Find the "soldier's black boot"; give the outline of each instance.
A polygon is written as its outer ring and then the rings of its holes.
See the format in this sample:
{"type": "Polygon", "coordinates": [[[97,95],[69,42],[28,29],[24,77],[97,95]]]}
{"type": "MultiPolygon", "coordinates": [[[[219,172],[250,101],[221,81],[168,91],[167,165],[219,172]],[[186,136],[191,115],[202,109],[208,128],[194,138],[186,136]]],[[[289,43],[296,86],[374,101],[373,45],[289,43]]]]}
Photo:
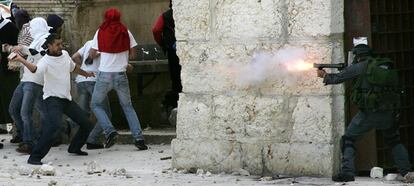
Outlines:
{"type": "Polygon", "coordinates": [[[355,181],[355,179],[353,175],[351,175],[343,173],[339,173],[339,174],[332,176],[332,181],[339,182],[346,182],[355,181]]]}

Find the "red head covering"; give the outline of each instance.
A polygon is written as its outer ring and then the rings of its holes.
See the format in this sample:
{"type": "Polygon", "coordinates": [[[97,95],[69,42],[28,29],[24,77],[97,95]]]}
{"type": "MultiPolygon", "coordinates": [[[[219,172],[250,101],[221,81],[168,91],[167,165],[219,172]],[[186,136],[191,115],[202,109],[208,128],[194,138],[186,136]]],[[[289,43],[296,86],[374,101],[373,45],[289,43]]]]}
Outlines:
{"type": "Polygon", "coordinates": [[[98,35],[98,45],[99,51],[109,53],[117,53],[126,51],[130,49],[130,42],[127,28],[120,22],[121,13],[115,8],[110,8],[105,11],[104,22],[100,25],[98,35]]]}

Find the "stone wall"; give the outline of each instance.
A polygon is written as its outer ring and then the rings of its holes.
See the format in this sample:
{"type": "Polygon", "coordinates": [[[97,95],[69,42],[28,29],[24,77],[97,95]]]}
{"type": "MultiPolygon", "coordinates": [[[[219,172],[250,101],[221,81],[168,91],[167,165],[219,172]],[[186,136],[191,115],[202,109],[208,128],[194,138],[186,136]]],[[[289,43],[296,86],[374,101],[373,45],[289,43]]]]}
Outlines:
{"type": "Polygon", "coordinates": [[[297,85],[288,87],[285,81],[269,81],[259,88],[251,89],[243,89],[236,86],[229,75],[216,69],[229,63],[237,63],[244,65],[250,61],[254,52],[261,51],[269,52],[288,47],[301,47],[314,56],[314,61],[322,63],[337,63],[343,61],[343,1],[335,0],[174,0],[173,5],[176,28],[178,53],[182,67],[182,81],[184,90],[180,97],[177,122],[177,138],[172,142],[173,154],[173,168],[200,168],[216,172],[231,172],[241,168],[255,174],[272,175],[278,174],[324,176],[330,176],[339,169],[339,137],[342,133],[344,120],[344,93],[341,86],[323,86],[321,79],[317,78],[314,70],[302,73],[297,85]]]}

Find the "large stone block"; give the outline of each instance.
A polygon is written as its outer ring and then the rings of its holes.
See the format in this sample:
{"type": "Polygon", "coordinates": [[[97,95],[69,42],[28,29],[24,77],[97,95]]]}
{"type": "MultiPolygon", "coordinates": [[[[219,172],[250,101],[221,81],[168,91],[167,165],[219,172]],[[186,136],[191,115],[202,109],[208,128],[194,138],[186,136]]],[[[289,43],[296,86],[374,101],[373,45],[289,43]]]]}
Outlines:
{"type": "Polygon", "coordinates": [[[242,69],[249,64],[252,59],[253,54],[257,51],[269,51],[279,46],[276,44],[252,43],[245,44],[223,43],[210,42],[204,43],[179,42],[177,52],[180,57],[180,63],[182,66],[181,76],[184,92],[199,92],[203,93],[208,92],[221,92],[239,90],[245,90],[247,87],[241,87],[236,83],[245,77],[242,76],[246,75],[252,76],[250,74],[243,74],[242,69]]]}
{"type": "Polygon", "coordinates": [[[212,103],[212,96],[208,95],[198,95],[186,94],[182,93],[184,94],[180,94],[180,99],[178,107],[179,111],[177,115],[177,139],[212,139],[214,132],[212,129],[213,122],[211,121],[212,117],[212,111],[211,113],[212,103]]]}
{"type": "Polygon", "coordinates": [[[217,37],[221,39],[243,39],[266,38],[280,38],[282,27],[282,17],[281,12],[282,8],[280,0],[263,0],[259,1],[255,0],[217,0],[214,6],[215,18],[214,27],[217,37]]]}
{"type": "Polygon", "coordinates": [[[288,0],[289,34],[294,37],[301,36],[327,36],[336,33],[343,33],[343,8],[343,2],[336,0],[331,1],[323,0],[288,0]]]}
{"type": "Polygon", "coordinates": [[[172,161],[172,167],[180,169],[199,168],[210,171],[214,173],[219,173],[223,171],[228,172],[242,168],[241,155],[241,150],[240,143],[234,141],[220,140],[186,140],[174,139],[172,142],[172,152],[173,156],[172,161]]]}
{"type": "Polygon", "coordinates": [[[245,126],[246,136],[242,141],[249,141],[253,139],[256,140],[260,139],[265,140],[270,140],[274,142],[287,142],[292,132],[292,126],[289,121],[292,115],[293,109],[289,108],[289,97],[274,96],[276,97],[256,97],[252,105],[246,107],[246,111],[249,115],[249,121],[247,121],[245,126]]]}
{"type": "Polygon", "coordinates": [[[334,154],[334,150],[333,145],[327,144],[315,144],[289,143],[281,143],[277,144],[270,144],[264,147],[262,151],[266,154],[263,156],[265,164],[265,170],[273,175],[277,174],[297,176],[331,176],[333,169],[332,167],[334,154]]]}
{"type": "Polygon", "coordinates": [[[175,30],[175,35],[178,40],[206,40],[210,38],[211,13],[210,12],[210,0],[174,0],[173,3],[174,10],[175,30]]]}
{"type": "Polygon", "coordinates": [[[299,97],[297,101],[294,106],[294,109],[291,120],[293,124],[293,131],[291,141],[293,143],[330,143],[332,139],[332,125],[331,127],[332,119],[332,97],[313,97],[299,97]]]}

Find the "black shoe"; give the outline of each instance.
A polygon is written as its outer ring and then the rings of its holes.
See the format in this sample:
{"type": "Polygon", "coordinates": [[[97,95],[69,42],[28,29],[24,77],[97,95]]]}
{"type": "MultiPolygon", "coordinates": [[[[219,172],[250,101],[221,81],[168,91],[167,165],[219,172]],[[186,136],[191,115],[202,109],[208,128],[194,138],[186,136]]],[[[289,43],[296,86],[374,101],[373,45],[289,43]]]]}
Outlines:
{"type": "Polygon", "coordinates": [[[1,150],[4,146],[1,142],[0,144],[0,148],[1,150]]]}
{"type": "Polygon", "coordinates": [[[87,152],[79,150],[75,151],[72,151],[68,150],[69,153],[73,153],[77,155],[83,156],[87,156],[89,154],[87,152]]]}
{"type": "Polygon", "coordinates": [[[10,143],[21,143],[22,142],[22,138],[18,136],[16,136],[10,140],[10,143]]]}
{"type": "Polygon", "coordinates": [[[27,163],[29,164],[36,165],[40,165],[44,164],[40,161],[28,159],[27,163]]]}
{"type": "Polygon", "coordinates": [[[21,146],[20,146],[15,150],[18,152],[24,154],[31,154],[32,150],[32,147],[26,144],[25,144],[21,146]]]}
{"type": "Polygon", "coordinates": [[[136,140],[135,142],[135,146],[140,150],[147,150],[148,148],[148,146],[146,146],[144,140],[136,140]]]}
{"type": "Polygon", "coordinates": [[[117,132],[114,132],[110,133],[110,134],[106,140],[105,144],[105,148],[109,148],[114,145],[118,137],[118,133],[117,132]]]}
{"type": "Polygon", "coordinates": [[[344,182],[355,181],[355,180],[354,176],[348,174],[340,173],[334,176],[332,176],[332,181],[339,182],[344,182]]]}
{"type": "Polygon", "coordinates": [[[86,148],[89,150],[100,149],[104,148],[104,145],[102,144],[96,144],[90,143],[86,143],[86,148]]]}

